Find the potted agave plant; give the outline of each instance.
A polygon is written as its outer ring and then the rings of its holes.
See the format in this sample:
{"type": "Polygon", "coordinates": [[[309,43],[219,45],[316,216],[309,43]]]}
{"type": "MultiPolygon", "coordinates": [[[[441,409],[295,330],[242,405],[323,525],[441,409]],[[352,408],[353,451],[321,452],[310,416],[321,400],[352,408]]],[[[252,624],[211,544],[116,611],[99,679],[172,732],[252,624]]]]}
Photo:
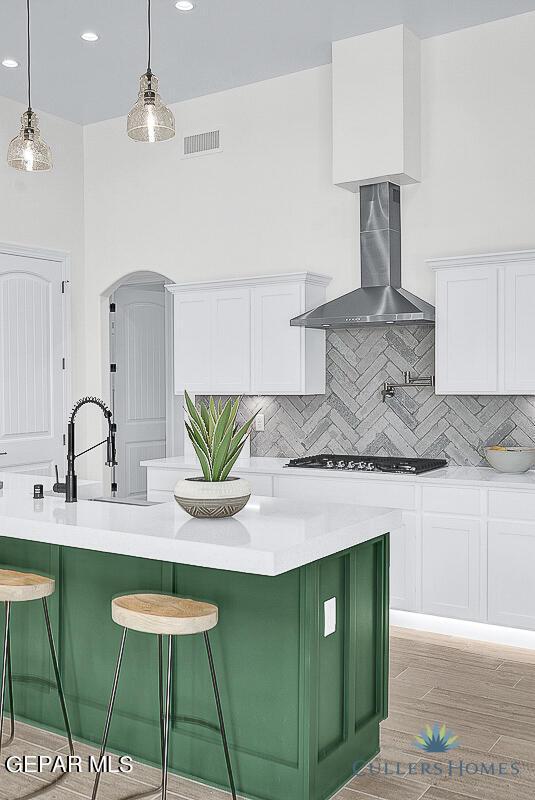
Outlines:
{"type": "Polygon", "coordinates": [[[246,480],[230,476],[231,470],[239,456],[251,431],[254,416],[241,426],[236,422],[241,398],[224,403],[211,397],[208,403],[200,403],[197,409],[186,391],[185,398],[187,419],[185,425],[199,462],[203,476],[179,480],[174,491],[176,502],[191,516],[201,518],[218,518],[232,516],[244,508],[251,495],[251,486],[246,480]]]}

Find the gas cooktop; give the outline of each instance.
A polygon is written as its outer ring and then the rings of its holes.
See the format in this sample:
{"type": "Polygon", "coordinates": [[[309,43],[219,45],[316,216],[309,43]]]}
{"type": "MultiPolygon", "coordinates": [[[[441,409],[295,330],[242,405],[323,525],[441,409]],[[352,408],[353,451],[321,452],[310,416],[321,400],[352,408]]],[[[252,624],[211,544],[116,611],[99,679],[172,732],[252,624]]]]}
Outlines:
{"type": "Polygon", "coordinates": [[[291,467],[371,472],[383,472],[405,474],[420,474],[445,467],[449,463],[443,459],[410,458],[398,457],[333,455],[328,454],[291,459],[286,466],[291,467]]]}

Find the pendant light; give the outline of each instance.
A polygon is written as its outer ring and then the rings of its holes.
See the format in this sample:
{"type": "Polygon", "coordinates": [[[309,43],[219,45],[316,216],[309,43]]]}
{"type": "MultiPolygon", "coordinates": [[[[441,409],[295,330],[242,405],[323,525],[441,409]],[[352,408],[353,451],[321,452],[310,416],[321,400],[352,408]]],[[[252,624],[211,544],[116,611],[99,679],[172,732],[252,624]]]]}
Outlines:
{"type": "Polygon", "coordinates": [[[19,133],[9,144],[7,159],[9,166],[19,170],[28,171],[35,171],[48,170],[52,168],[52,158],[50,148],[41,138],[38,118],[31,106],[31,59],[30,36],[30,0],[26,0],[27,14],[27,75],[28,97],[28,108],[21,118],[21,128],[19,133]]]}
{"type": "Polygon", "coordinates": [[[129,137],[135,140],[150,143],[169,139],[175,136],[175,121],[172,112],[163,104],[158,91],[158,80],[151,70],[151,0],[148,0],[148,64],[146,73],[141,76],[138,99],[128,116],[127,125],[127,132],[129,137]]]}

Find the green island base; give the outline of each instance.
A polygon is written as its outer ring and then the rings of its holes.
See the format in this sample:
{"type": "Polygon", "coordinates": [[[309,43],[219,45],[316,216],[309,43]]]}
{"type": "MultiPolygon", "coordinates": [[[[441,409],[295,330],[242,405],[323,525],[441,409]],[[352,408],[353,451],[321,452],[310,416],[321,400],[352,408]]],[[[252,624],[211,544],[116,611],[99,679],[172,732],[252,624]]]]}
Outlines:
{"type": "MultiPolygon", "coordinates": [[[[389,534],[276,577],[230,572],[0,537],[2,567],[41,572],[57,579],[57,591],[49,602],[73,732],[78,741],[99,744],[122,630],[111,621],[110,602],[115,595],[140,591],[158,591],[211,601],[220,607],[220,622],[211,635],[238,793],[252,800],[325,800],[379,752],[379,723],[387,716],[388,678],[388,592],[389,534]],[[337,631],[324,638],[323,603],[332,596],[337,598],[337,631]]],[[[169,767],[176,773],[214,786],[229,789],[205,650],[202,635],[176,639],[172,705],[173,712],[169,767]]],[[[128,636],[119,691],[109,739],[110,750],[159,767],[160,761],[157,637],[131,631],[128,636]]],[[[13,604],[11,644],[16,718],[58,733],[64,733],[49,655],[41,604],[33,602],[13,604]]]]}

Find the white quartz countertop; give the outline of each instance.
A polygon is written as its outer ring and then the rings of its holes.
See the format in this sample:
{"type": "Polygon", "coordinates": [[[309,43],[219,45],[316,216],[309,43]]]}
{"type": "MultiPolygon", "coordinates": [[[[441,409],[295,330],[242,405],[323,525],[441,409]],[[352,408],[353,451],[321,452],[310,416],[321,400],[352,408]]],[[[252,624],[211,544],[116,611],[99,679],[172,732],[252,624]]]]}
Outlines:
{"type": "Polygon", "coordinates": [[[0,494],[0,536],[211,568],[274,576],[344,550],[395,529],[401,525],[401,511],[361,507],[353,505],[301,502],[254,496],[243,511],[233,518],[218,520],[195,520],[182,511],[174,501],[148,506],[131,506],[82,500],[67,505],[62,497],[48,497],[34,502],[31,490],[33,483],[52,483],[51,479],[0,472],[4,487],[0,494]]]}
{"type": "MultiPolygon", "coordinates": [[[[445,485],[454,485],[535,490],[535,469],[522,474],[512,474],[500,473],[489,467],[474,467],[452,466],[419,475],[413,475],[389,473],[352,471],[306,468],[286,468],[289,458],[251,457],[238,461],[233,471],[237,474],[257,473],[258,474],[303,476],[350,480],[373,480],[445,485]]],[[[171,457],[140,462],[143,467],[172,470],[189,470],[192,475],[201,473],[198,465],[183,457],[171,457]]]]}

